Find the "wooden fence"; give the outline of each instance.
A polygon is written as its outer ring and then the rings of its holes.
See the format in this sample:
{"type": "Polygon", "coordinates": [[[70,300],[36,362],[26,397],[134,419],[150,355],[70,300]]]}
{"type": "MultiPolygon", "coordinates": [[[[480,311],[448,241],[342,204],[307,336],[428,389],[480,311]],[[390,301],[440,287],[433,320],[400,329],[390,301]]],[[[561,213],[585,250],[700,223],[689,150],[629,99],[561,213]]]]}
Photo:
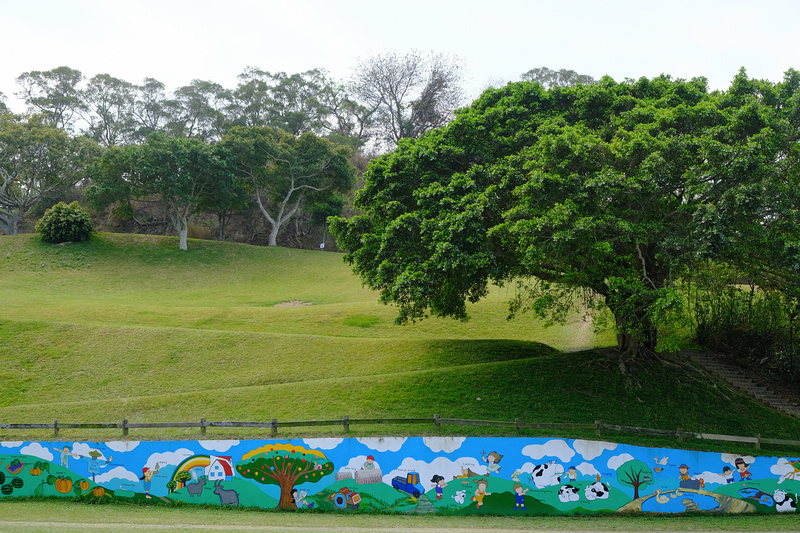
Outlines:
{"type": "Polygon", "coordinates": [[[399,424],[422,424],[433,423],[437,430],[443,425],[474,426],[512,428],[518,429],[583,430],[593,431],[599,436],[602,431],[622,432],[671,437],[681,440],[689,438],[752,444],[757,450],[763,444],[783,446],[800,446],[800,441],[768,438],[764,438],[759,435],[749,437],[690,432],[680,429],[674,431],[608,424],[596,421],[592,424],[550,423],[522,423],[517,418],[514,422],[444,418],[437,414],[430,418],[391,418],[351,419],[348,415],[340,419],[313,421],[279,421],[275,419],[265,422],[209,421],[202,417],[198,422],[131,423],[126,419],[119,423],[66,423],[56,420],[52,423],[30,424],[0,424],[0,430],[52,429],[57,438],[61,429],[121,429],[123,438],[129,435],[129,429],[160,428],[199,428],[201,434],[205,435],[208,428],[260,428],[269,429],[272,436],[276,436],[279,428],[333,426],[341,426],[346,433],[352,425],[399,424]]]}

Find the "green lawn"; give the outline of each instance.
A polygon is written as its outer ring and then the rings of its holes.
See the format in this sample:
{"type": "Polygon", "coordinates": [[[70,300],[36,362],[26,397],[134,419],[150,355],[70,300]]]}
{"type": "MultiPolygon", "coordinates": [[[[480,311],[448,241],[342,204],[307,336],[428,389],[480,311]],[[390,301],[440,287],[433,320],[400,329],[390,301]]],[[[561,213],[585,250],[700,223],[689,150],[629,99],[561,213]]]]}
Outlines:
{"type": "MultiPolygon", "coordinates": [[[[156,422],[214,420],[325,420],[351,418],[441,417],[536,422],[605,423],[752,436],[797,438],[800,422],[744,398],[688,365],[671,366],[641,362],[634,376],[624,375],[606,353],[589,349],[613,344],[611,331],[595,335],[591,323],[576,315],[568,324],[547,328],[530,314],[506,320],[510,288],[496,288],[486,300],[470,307],[470,322],[431,318],[409,326],[394,325],[395,309],[378,303],[377,294],[362,287],[339,254],[191,240],[188,252],[180,252],[174,238],[99,233],[90,243],[45,245],[34,235],[0,236],[0,280],[4,305],[0,321],[0,423],[71,422],[156,422]]],[[[351,434],[434,434],[431,424],[422,426],[351,426],[351,434]]],[[[132,438],[194,438],[197,429],[175,430],[133,430],[132,438]]],[[[119,438],[119,430],[63,430],[61,437],[80,439],[119,438]]],[[[518,434],[512,430],[442,426],[441,433],[476,434],[518,434]]],[[[52,433],[4,430],[0,439],[48,438],[52,433]]],[[[342,428],[298,429],[280,435],[342,433],[342,428]]],[[[230,437],[230,430],[211,428],[206,437],[230,437]]],[[[263,435],[264,430],[236,431],[236,436],[263,435]]],[[[602,437],[620,441],[640,438],[611,434],[602,437]]]]}

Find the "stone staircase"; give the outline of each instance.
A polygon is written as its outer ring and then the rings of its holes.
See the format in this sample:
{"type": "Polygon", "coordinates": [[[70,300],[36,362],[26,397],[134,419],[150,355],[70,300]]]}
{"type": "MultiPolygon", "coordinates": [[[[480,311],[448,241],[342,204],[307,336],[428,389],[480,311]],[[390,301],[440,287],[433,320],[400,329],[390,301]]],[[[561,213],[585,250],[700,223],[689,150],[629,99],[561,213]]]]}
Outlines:
{"type": "Polygon", "coordinates": [[[710,354],[699,352],[687,352],[691,357],[710,373],[717,376],[738,391],[770,407],[795,417],[800,417],[800,406],[751,379],[745,372],[724,362],[710,354]]]}

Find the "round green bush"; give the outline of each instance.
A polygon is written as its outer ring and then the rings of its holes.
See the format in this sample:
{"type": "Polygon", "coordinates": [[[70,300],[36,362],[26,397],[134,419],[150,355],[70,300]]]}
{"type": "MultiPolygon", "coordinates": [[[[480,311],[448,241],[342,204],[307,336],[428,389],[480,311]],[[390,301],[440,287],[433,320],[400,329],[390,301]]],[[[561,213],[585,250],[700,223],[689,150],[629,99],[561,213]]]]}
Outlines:
{"type": "Polygon", "coordinates": [[[42,235],[42,240],[53,243],[74,242],[89,240],[93,230],[93,223],[90,215],[78,205],[77,201],[70,204],[61,202],[46,210],[43,216],[38,221],[35,227],[36,231],[42,235]]]}

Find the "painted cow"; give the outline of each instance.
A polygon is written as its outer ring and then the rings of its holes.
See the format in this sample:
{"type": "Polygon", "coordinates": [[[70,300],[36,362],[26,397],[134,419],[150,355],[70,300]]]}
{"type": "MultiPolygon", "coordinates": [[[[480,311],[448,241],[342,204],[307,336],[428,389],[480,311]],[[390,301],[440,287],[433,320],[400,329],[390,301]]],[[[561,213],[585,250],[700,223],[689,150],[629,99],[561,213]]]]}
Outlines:
{"type": "Polygon", "coordinates": [[[584,494],[587,500],[592,501],[599,499],[607,499],[609,496],[609,488],[603,483],[598,481],[586,486],[584,494]]]}
{"type": "MultiPolygon", "coordinates": [[[[774,499],[777,512],[796,512],[796,508],[797,504],[786,492],[780,489],[776,489],[774,492],[774,499]]],[[[794,498],[797,498],[796,494],[794,498]]]]}
{"type": "Polygon", "coordinates": [[[531,473],[531,477],[536,488],[539,489],[559,484],[561,475],[564,473],[564,466],[554,461],[550,461],[550,462],[538,465],[534,467],[531,473]]]}
{"type": "Polygon", "coordinates": [[[558,491],[558,497],[561,502],[564,503],[579,501],[580,500],[579,489],[572,485],[567,484],[560,487],[558,491]]]}

